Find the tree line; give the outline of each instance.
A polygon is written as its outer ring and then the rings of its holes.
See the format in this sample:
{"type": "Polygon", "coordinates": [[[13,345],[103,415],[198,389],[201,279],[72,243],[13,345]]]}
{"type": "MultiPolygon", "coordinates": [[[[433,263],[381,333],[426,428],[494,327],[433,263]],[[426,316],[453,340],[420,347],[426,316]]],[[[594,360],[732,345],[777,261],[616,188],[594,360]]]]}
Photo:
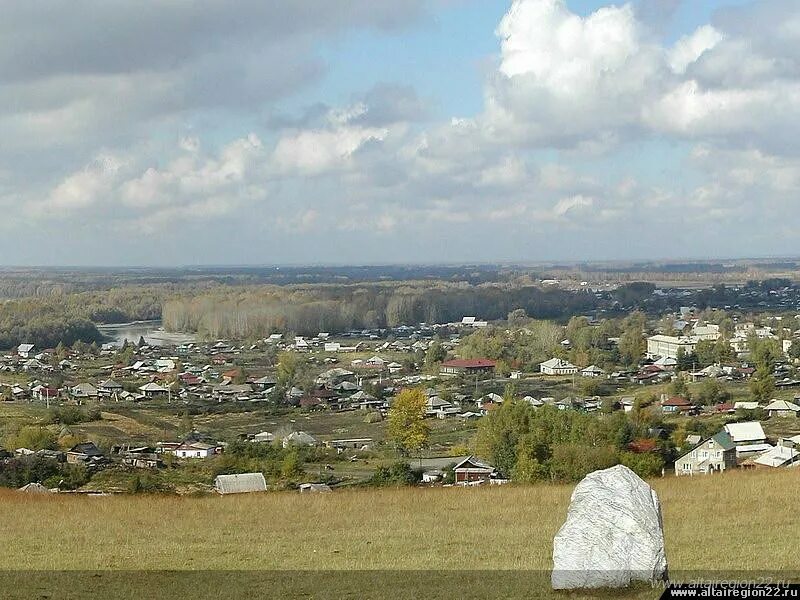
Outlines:
{"type": "Polygon", "coordinates": [[[464,315],[474,315],[487,320],[504,319],[510,311],[521,307],[529,315],[542,319],[564,319],[573,314],[594,310],[598,305],[598,298],[593,294],[535,287],[514,288],[494,285],[470,286],[466,284],[447,284],[438,282],[344,286],[264,286],[245,288],[217,288],[201,294],[184,294],[166,301],[162,315],[164,326],[169,330],[194,332],[207,337],[259,337],[275,332],[293,332],[304,335],[316,334],[321,331],[337,332],[418,324],[460,321],[464,315]]]}

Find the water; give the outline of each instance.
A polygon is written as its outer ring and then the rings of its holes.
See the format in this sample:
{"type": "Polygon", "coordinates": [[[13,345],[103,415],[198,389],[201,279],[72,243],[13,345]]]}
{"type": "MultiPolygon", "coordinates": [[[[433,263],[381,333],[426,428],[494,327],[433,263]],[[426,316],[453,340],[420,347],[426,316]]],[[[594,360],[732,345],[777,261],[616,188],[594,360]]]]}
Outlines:
{"type": "Polygon", "coordinates": [[[144,337],[146,344],[153,346],[173,346],[196,341],[196,336],[190,334],[166,332],[163,328],[161,321],[156,321],[143,321],[121,324],[98,326],[98,330],[113,343],[118,346],[122,346],[125,340],[134,344],[138,342],[140,337],[144,337]]]}

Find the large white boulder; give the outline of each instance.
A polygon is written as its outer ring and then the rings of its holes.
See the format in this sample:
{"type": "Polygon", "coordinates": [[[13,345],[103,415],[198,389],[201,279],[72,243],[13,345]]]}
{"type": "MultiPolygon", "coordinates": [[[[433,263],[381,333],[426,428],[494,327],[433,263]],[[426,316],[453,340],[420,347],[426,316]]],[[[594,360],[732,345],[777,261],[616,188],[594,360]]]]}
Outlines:
{"type": "Polygon", "coordinates": [[[553,554],[554,566],[551,581],[554,589],[598,588],[603,587],[616,588],[628,586],[633,581],[653,582],[666,579],[667,571],[660,503],[654,490],[631,470],[622,465],[588,474],[573,491],[566,521],[555,537],[553,554]]]}

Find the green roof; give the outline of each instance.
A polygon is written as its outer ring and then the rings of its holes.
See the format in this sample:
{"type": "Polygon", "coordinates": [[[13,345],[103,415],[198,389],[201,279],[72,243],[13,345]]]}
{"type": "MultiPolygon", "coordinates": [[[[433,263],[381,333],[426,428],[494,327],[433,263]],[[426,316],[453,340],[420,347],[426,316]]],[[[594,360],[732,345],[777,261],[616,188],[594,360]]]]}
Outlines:
{"type": "Polygon", "coordinates": [[[730,450],[735,448],[735,444],[729,435],[729,434],[724,431],[720,431],[711,438],[717,443],[725,450],[730,450]]]}

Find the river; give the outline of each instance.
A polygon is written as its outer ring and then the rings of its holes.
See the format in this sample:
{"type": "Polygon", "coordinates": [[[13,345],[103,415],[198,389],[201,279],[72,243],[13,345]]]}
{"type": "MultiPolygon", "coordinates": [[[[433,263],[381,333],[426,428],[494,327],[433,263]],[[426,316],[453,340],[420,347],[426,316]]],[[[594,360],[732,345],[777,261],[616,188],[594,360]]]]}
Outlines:
{"type": "Polygon", "coordinates": [[[153,346],[168,346],[179,345],[184,343],[195,342],[196,336],[192,334],[165,332],[159,319],[154,321],[140,321],[122,324],[106,325],[98,325],[98,330],[118,346],[122,346],[126,339],[131,343],[137,343],[140,337],[144,337],[146,344],[153,346]]]}

